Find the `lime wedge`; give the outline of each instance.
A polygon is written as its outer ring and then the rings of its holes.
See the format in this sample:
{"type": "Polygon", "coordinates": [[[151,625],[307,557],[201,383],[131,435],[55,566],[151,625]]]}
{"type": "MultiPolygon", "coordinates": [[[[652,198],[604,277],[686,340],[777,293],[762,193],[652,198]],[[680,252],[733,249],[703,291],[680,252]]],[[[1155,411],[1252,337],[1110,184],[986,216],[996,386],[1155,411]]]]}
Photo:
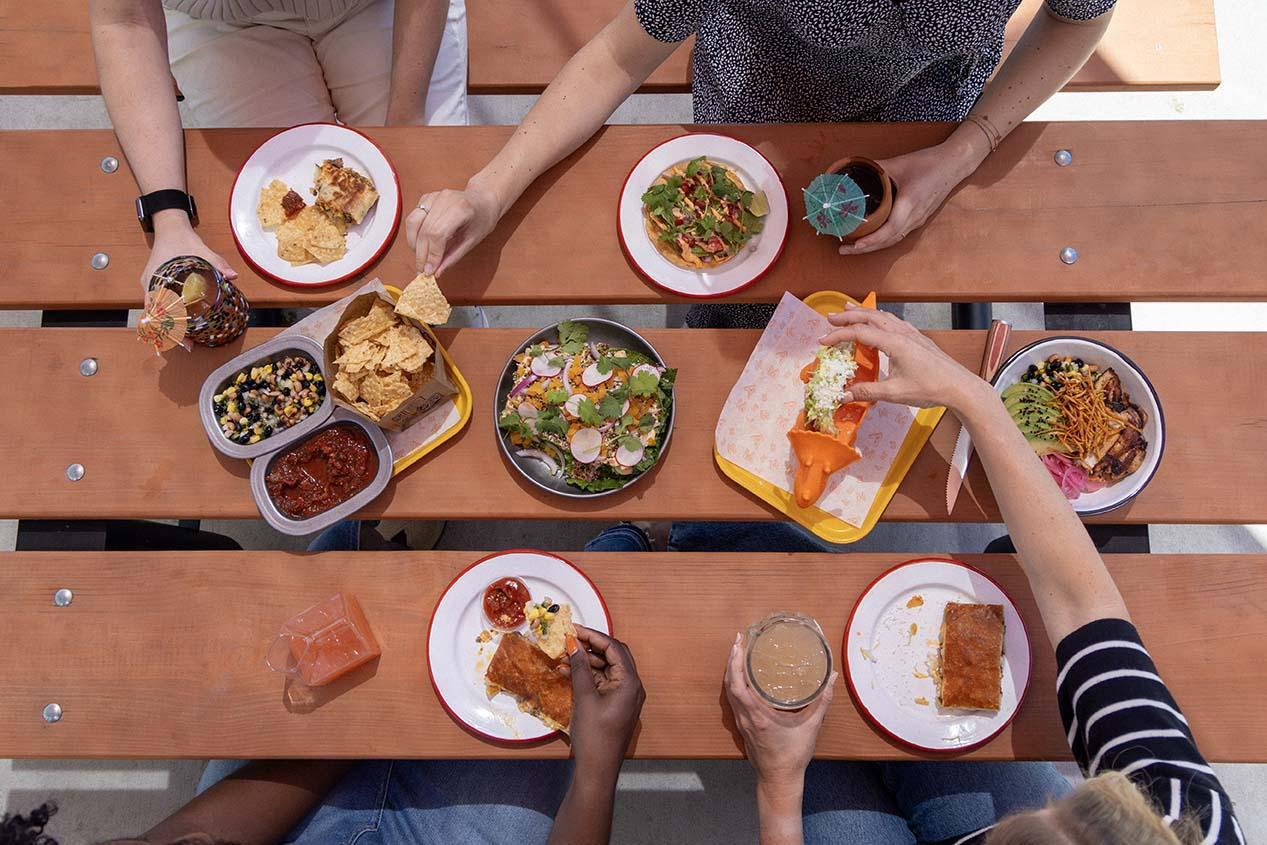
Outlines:
{"type": "Polygon", "coordinates": [[[182,300],[187,306],[205,299],[208,288],[208,280],[203,274],[191,271],[184,280],[182,291],[182,300]]]}
{"type": "Polygon", "coordinates": [[[768,199],[764,192],[758,191],[753,193],[752,197],[748,205],[749,212],[758,217],[762,217],[768,215],[770,210],[768,199]]]}

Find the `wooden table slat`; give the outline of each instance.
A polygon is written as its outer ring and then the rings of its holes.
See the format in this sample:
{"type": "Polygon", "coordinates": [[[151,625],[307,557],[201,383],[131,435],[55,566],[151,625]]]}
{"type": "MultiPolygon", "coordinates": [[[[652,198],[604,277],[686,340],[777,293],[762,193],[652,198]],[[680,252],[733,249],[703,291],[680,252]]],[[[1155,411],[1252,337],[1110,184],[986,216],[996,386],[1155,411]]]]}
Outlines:
{"type": "MultiPolygon", "coordinates": [[[[207,441],[196,412],[197,393],[205,376],[227,358],[272,336],[275,330],[253,330],[231,347],[156,357],[126,329],[44,329],[0,329],[0,361],[6,362],[6,392],[13,398],[0,418],[0,442],[11,444],[13,457],[0,490],[0,518],[256,518],[257,511],[249,491],[246,463],[219,455],[207,441]],[[100,371],[89,379],[78,374],[81,358],[97,357],[100,371]],[[76,483],[65,478],[70,463],[83,463],[86,475],[76,483]]],[[[503,364],[534,329],[446,329],[439,334],[472,387],[475,406],[467,428],[396,479],[366,513],[401,518],[472,519],[582,517],[624,519],[766,520],[776,513],[721,475],[712,458],[713,432],[724,400],[747,360],[759,333],[745,330],[650,329],[644,335],[679,372],[677,422],[670,447],[650,477],[622,493],[591,500],[566,499],[539,491],[520,477],[496,448],[492,401],[503,364]]],[[[1135,502],[1096,520],[1114,523],[1267,523],[1267,411],[1252,373],[1267,370],[1267,335],[1255,333],[1094,333],[1133,359],[1156,385],[1165,413],[1168,444],[1157,475],[1135,502]]],[[[943,424],[920,455],[889,506],[885,520],[945,521],[944,485],[954,432],[943,424]]],[[[962,522],[997,521],[999,510],[975,460],[952,518],[962,522]]],[[[982,352],[982,332],[931,332],[932,339],[971,369],[977,368],[982,352]]],[[[1013,350],[1044,335],[1037,332],[1015,332],[1013,350]]]]}
{"type": "MultiPolygon", "coordinates": [[[[0,666],[7,681],[0,691],[0,755],[7,757],[554,757],[568,754],[562,741],[515,749],[488,744],[464,732],[444,713],[429,684],[425,642],[432,609],[446,584],[481,552],[341,553],[301,556],[278,552],[117,554],[13,553],[0,558],[5,589],[0,596],[0,666]],[[340,589],[356,594],[384,650],[381,660],[308,700],[263,666],[263,653],[284,619],[340,589]],[[49,701],[63,706],[62,721],[45,725],[39,714],[49,701]],[[55,608],[50,597],[61,586],[74,589],[73,604],[55,608]]],[[[822,623],[837,658],[849,608],[870,580],[905,557],[894,554],[819,555],[577,554],[568,556],[592,577],[610,607],[615,633],[631,645],[648,693],[632,756],[692,758],[737,757],[740,749],[725,722],[720,681],[733,633],[772,610],[793,609],[811,614],[822,623]]],[[[1267,693],[1263,674],[1245,669],[1267,663],[1265,556],[1112,556],[1108,562],[1143,637],[1211,761],[1267,761],[1267,727],[1251,705],[1267,693]]],[[[982,759],[1063,759],[1069,757],[1054,698],[1054,657],[1022,573],[1010,556],[964,556],[1000,581],[1017,603],[1030,635],[1034,667],[1028,696],[1011,728],[971,756],[982,759]]],[[[871,759],[908,757],[907,751],[886,741],[862,719],[842,683],[816,746],[819,756],[871,759]]]]}
{"type": "MultiPolygon", "coordinates": [[[[624,0],[594,0],[581,4],[560,0],[469,0],[467,4],[468,89],[475,94],[534,93],[543,90],[570,56],[612,18],[624,0]]],[[[1170,0],[1160,12],[1155,4],[1120,4],[1105,38],[1065,90],[1213,89],[1221,82],[1213,0],[1170,0]]],[[[0,66],[5,67],[0,94],[85,94],[99,91],[91,43],[87,5],[73,0],[57,0],[42,4],[7,3],[0,10],[0,66]]],[[[689,42],[655,72],[641,91],[689,92],[689,42]]],[[[1005,50],[1009,52],[1042,1],[1025,0],[1006,28],[1005,50]]]]}
{"type": "MultiPolygon", "coordinates": [[[[882,158],[937,143],[951,130],[948,124],[769,125],[724,127],[725,131],[756,145],[778,168],[790,193],[793,216],[787,247],[771,272],[731,300],[775,302],[786,289],[801,296],[845,275],[859,291],[874,287],[885,301],[1127,301],[1191,299],[1267,299],[1267,239],[1244,237],[1259,227],[1267,201],[1267,171],[1245,152],[1267,141],[1267,121],[1025,124],[957,191],[931,223],[893,249],[846,259],[801,221],[799,188],[845,150],[882,158]],[[1158,175],[1181,171],[1200,175],[1190,190],[1176,191],[1174,181],[1158,175]],[[1058,148],[1073,151],[1073,166],[1059,168],[1052,160],[1058,148]],[[1058,260],[1062,247],[1074,246],[1081,256],[1073,266],[1058,260]]],[[[0,156],[24,165],[0,171],[0,191],[24,201],[0,204],[0,229],[20,235],[0,240],[0,308],[134,308],[140,300],[139,275],[150,249],[132,214],[136,189],[125,164],[113,175],[99,170],[102,156],[122,154],[109,131],[0,132],[0,156]],[[111,257],[107,269],[93,270],[89,259],[100,250],[111,257]]],[[[588,145],[537,181],[489,237],[441,279],[447,295],[458,304],[629,303],[674,301],[635,273],[620,249],[614,211],[627,169],[653,146],[693,126],[608,126],[588,145]]],[[[334,301],[359,283],[300,289],[264,281],[250,271],[234,246],[225,209],[237,169],[273,129],[188,131],[187,148],[190,187],[202,208],[201,236],[241,272],[240,286],[255,306],[300,306],[334,301]]],[[[407,204],[425,190],[460,186],[494,154],[513,129],[489,126],[371,130],[397,167],[407,204]]],[[[414,276],[414,255],[400,233],[384,258],[368,272],[392,283],[414,276]]]]}

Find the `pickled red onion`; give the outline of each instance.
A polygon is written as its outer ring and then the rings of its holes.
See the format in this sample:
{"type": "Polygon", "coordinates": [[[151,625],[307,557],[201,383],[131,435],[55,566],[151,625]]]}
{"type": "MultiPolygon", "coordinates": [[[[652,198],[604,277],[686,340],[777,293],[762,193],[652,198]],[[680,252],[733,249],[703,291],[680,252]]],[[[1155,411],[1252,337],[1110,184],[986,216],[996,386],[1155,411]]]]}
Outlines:
{"type": "Polygon", "coordinates": [[[1081,494],[1094,492],[1105,486],[1102,482],[1098,482],[1091,479],[1084,468],[1062,454],[1053,452],[1041,456],[1041,461],[1056,482],[1067,499],[1076,500],[1081,494]]]}

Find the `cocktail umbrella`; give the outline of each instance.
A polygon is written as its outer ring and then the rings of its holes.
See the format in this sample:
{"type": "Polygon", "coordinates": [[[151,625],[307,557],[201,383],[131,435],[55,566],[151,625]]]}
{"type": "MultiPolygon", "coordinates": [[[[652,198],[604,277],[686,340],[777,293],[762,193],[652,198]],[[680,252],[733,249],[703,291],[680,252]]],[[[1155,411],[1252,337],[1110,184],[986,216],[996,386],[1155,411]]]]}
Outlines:
{"type": "Polygon", "coordinates": [[[805,218],[820,234],[828,234],[842,239],[864,222],[867,196],[853,179],[845,175],[833,173],[826,173],[815,177],[808,187],[803,189],[807,214],[805,218]]]}
{"type": "Polygon", "coordinates": [[[180,345],[189,351],[192,347],[191,342],[186,339],[187,324],[189,319],[186,306],[180,294],[166,287],[158,287],[147,294],[144,310],[137,323],[137,338],[154,346],[156,355],[180,345]]]}

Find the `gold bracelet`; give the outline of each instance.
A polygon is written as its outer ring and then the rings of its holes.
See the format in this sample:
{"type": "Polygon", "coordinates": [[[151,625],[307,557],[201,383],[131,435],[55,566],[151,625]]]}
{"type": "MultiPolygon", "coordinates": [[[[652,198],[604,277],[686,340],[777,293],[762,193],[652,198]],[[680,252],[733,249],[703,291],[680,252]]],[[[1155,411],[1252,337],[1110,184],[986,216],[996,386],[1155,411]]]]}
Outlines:
{"type": "Polygon", "coordinates": [[[1002,136],[989,120],[987,117],[970,114],[965,117],[965,121],[976,125],[985,135],[990,146],[991,152],[996,151],[1002,139],[1002,136]]]}

